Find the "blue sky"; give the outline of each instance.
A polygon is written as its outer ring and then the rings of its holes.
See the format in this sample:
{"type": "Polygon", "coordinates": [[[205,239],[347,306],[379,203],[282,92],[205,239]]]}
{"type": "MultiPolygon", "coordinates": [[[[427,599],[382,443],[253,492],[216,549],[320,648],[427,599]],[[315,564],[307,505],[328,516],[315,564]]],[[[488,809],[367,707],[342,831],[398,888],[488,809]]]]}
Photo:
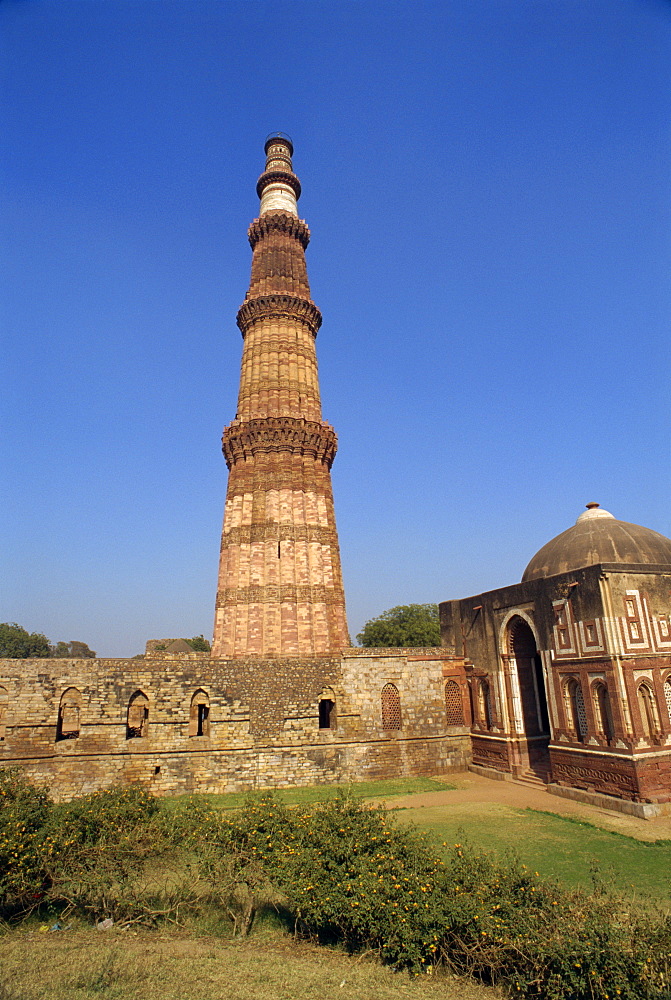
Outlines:
{"type": "Polygon", "coordinates": [[[2,170],[2,529],[4,562],[0,617],[57,639],[82,639],[104,656],[134,655],[148,638],[211,633],[226,473],[219,436],[235,412],[242,341],[234,317],[247,288],[251,255],[245,233],[258,208],[255,187],[268,131],[290,133],[303,192],[299,207],[313,234],[307,258],[313,297],[325,317],[317,342],[324,414],[340,435],[333,479],[351,633],[394,604],[445,600],[516,582],[538,547],[573,523],[587,501],[596,500],[618,517],[671,535],[668,372],[671,286],[671,4],[655,0],[444,0],[440,3],[182,0],[4,0],[0,7],[2,170]]]}

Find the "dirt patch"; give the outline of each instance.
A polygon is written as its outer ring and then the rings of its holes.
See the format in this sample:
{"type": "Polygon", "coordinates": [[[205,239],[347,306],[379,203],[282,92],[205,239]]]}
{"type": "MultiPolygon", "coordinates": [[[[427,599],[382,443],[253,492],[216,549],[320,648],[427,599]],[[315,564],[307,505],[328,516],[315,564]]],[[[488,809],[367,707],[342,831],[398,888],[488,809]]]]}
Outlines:
{"type": "Polygon", "coordinates": [[[645,820],[553,795],[543,788],[518,782],[493,780],[472,772],[450,776],[450,784],[455,787],[442,791],[400,796],[384,800],[384,805],[394,809],[432,807],[455,805],[497,803],[516,809],[530,808],[560,815],[569,815],[590,823],[602,829],[616,832],[645,841],[671,839],[671,816],[667,815],[645,820]]]}

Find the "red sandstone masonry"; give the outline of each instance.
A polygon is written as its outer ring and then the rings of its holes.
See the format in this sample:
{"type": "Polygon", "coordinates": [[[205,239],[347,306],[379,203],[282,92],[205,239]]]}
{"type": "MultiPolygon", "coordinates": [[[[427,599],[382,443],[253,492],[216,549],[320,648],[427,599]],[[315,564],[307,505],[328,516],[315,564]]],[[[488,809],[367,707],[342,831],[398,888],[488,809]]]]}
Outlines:
{"type": "MultiPolygon", "coordinates": [[[[244,339],[238,406],[235,420],[224,430],[223,449],[229,471],[215,617],[213,656],[325,656],[349,644],[330,472],[338,441],[332,428],[322,420],[315,343],[322,317],[311,299],[304,254],[309,238],[308,226],[289,211],[264,211],[250,226],[249,238],[253,254],[250,288],[236,318],[244,339]]],[[[279,180],[298,194],[301,187],[291,168],[291,143],[279,139],[269,146],[266,171],[257,185],[261,198],[267,186],[279,180]]]]}

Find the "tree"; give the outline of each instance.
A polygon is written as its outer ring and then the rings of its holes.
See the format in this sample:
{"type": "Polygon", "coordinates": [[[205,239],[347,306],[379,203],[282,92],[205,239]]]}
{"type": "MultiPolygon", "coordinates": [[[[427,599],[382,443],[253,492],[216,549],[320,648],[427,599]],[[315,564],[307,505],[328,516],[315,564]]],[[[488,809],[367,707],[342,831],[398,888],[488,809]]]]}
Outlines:
{"type": "Polygon", "coordinates": [[[16,623],[0,623],[0,657],[11,658],[42,658],[51,656],[51,650],[47,637],[40,633],[29,633],[16,623]]]}
{"type": "Polygon", "coordinates": [[[201,635],[186,640],[196,652],[209,652],[211,647],[209,642],[201,635]]]}
{"type": "Polygon", "coordinates": [[[95,658],[97,654],[85,643],[77,641],[72,641],[68,642],[59,641],[56,645],[51,647],[51,655],[56,658],[95,658]]]}
{"type": "Polygon", "coordinates": [[[357,636],[357,641],[364,647],[393,647],[397,648],[420,647],[434,647],[440,645],[439,613],[437,604],[412,604],[407,606],[398,606],[388,610],[365,624],[362,630],[357,636]]]}

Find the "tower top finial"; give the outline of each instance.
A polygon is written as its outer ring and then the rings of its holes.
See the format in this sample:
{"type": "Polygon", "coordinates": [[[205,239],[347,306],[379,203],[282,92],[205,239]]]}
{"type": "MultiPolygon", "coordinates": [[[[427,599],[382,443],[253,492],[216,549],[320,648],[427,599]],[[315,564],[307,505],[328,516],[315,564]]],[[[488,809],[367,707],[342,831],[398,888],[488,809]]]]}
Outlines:
{"type": "Polygon", "coordinates": [[[257,182],[257,193],[261,200],[260,215],[270,212],[286,212],[298,217],[297,202],[301,192],[300,182],[294,173],[292,165],[293,145],[290,137],[280,132],[269,134],[265,142],[266,164],[265,170],[257,182]]]}
{"type": "Polygon", "coordinates": [[[270,144],[282,143],[288,146],[289,150],[289,156],[292,156],[294,151],[293,144],[290,136],[282,132],[271,132],[266,138],[264,148],[267,155],[270,144]]]}

